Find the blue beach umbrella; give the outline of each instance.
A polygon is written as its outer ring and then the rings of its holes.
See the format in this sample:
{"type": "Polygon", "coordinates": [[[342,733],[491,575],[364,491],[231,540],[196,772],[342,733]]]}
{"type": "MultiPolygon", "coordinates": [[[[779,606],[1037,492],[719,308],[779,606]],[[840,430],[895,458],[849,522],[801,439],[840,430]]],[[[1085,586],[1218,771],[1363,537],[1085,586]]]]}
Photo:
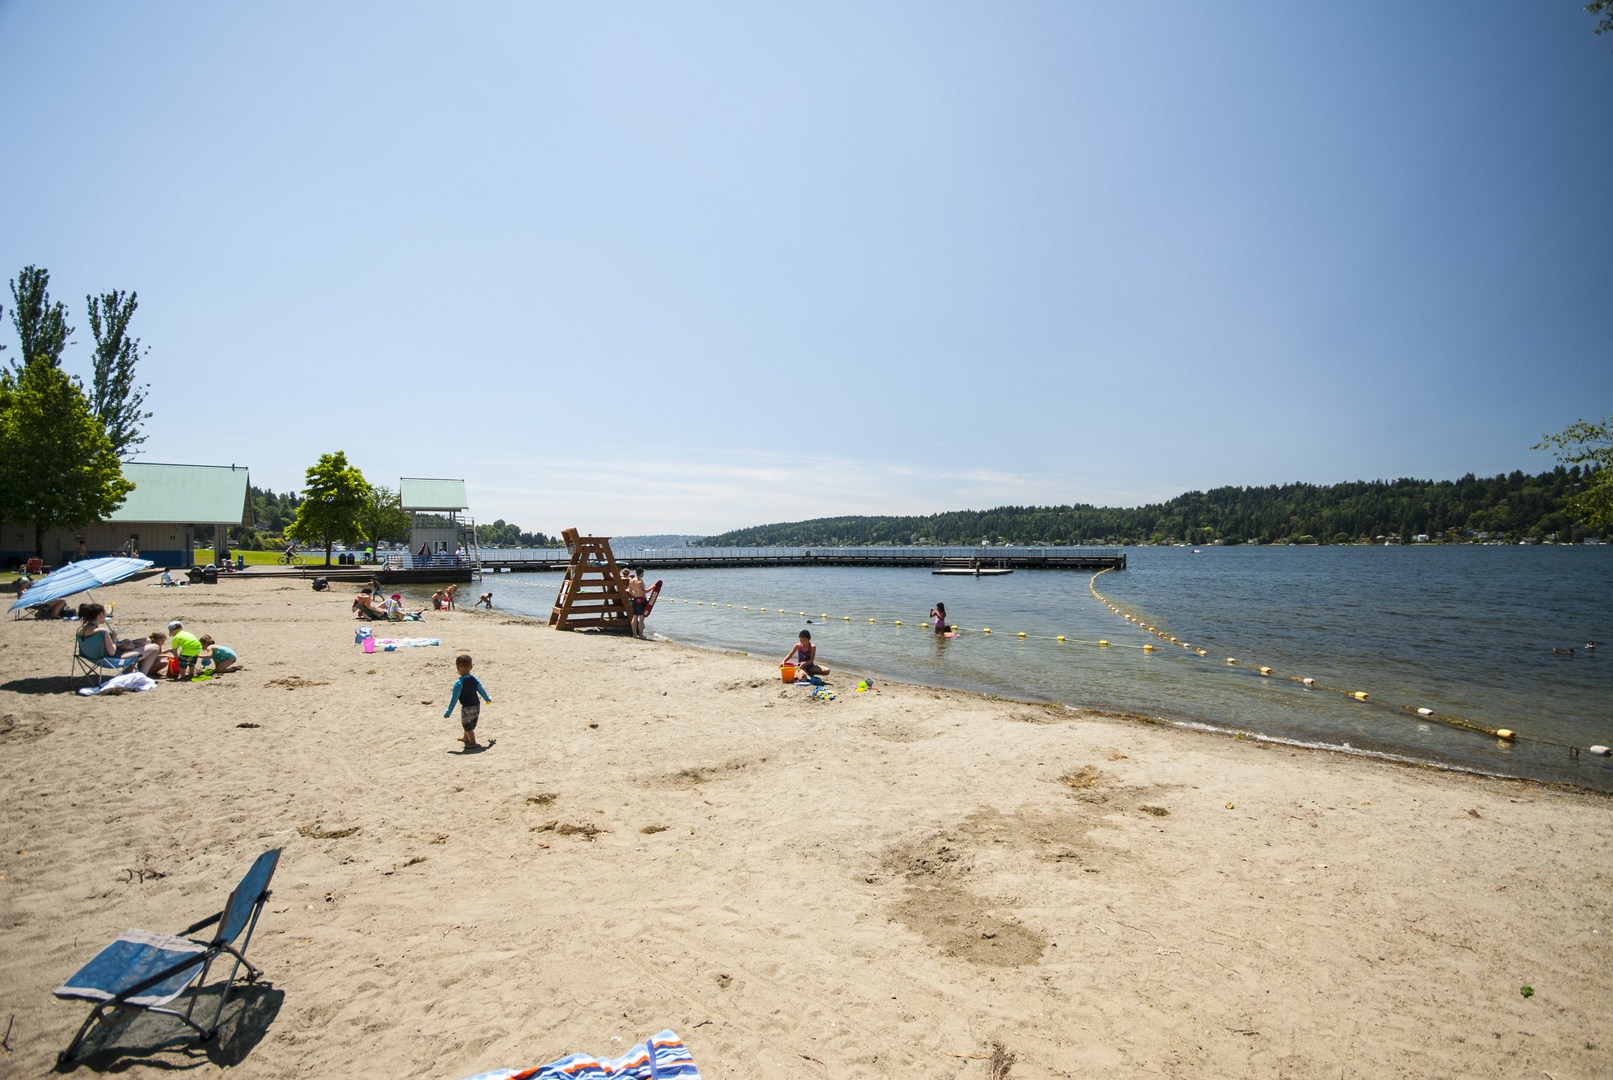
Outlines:
{"type": "Polygon", "coordinates": [[[151,560],[126,557],[105,557],[80,561],[61,568],[38,580],[9,607],[11,611],[43,604],[123,580],[155,565],[151,560]]]}

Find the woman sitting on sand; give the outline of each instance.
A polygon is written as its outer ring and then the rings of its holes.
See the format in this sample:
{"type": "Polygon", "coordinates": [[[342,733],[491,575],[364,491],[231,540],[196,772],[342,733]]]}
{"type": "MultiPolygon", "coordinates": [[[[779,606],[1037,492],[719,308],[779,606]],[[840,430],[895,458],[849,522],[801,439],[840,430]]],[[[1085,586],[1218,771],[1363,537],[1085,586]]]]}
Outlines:
{"type": "Polygon", "coordinates": [[[119,640],[105,621],[105,608],[99,603],[81,604],[78,610],[80,623],[75,635],[80,639],[80,651],[83,652],[83,643],[98,636],[103,637],[102,650],[107,658],[123,659],[138,656],[136,667],[144,674],[150,676],[162,653],[161,646],[145,638],[119,640]]]}

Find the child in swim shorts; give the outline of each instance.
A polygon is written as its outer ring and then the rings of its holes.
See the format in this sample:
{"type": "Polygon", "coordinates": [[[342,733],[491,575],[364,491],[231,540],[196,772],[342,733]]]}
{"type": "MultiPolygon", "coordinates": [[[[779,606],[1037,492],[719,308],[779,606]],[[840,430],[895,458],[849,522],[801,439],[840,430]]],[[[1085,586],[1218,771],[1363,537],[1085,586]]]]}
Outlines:
{"type": "Polygon", "coordinates": [[[490,703],[491,699],[480,680],[472,674],[473,660],[469,654],[461,654],[456,659],[456,666],[459,676],[452,689],[450,704],[443,717],[450,718],[456,705],[461,708],[462,740],[466,748],[478,747],[475,731],[479,718],[480,704],[477,698],[490,703]]]}

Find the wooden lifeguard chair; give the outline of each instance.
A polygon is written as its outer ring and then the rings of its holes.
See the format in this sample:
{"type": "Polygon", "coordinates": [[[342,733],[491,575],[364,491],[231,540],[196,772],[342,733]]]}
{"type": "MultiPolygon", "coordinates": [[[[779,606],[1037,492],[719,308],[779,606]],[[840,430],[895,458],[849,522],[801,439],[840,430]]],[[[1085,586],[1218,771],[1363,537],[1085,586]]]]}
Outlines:
{"type": "Polygon", "coordinates": [[[621,573],[612,551],[608,537],[580,536],[576,527],[561,532],[571,557],[549,618],[549,625],[561,630],[592,628],[612,631],[631,632],[631,605],[621,573]]]}

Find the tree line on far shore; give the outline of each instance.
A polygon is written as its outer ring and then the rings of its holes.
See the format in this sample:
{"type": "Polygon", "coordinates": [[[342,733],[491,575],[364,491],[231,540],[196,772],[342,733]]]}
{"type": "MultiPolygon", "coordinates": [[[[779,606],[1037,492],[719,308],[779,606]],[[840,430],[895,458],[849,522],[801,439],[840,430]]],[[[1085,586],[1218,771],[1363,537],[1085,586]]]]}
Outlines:
{"type": "Polygon", "coordinates": [[[1319,485],[1300,483],[1259,487],[1225,487],[1189,492],[1165,502],[1129,509],[1080,505],[1044,507],[1014,506],[913,516],[855,516],[758,526],[708,537],[698,543],[708,546],[821,546],[895,544],[977,545],[987,543],[1113,546],[1141,543],[1380,543],[1390,539],[1469,543],[1490,540],[1577,542],[1587,538],[1607,538],[1613,527],[1604,505],[1613,471],[1604,468],[1612,422],[1595,426],[1582,421],[1569,431],[1583,437],[1567,448],[1559,435],[1547,438],[1572,464],[1531,476],[1518,471],[1485,479],[1469,474],[1453,482],[1406,479],[1319,485]]]}
{"type": "MultiPolygon", "coordinates": [[[[1603,421],[1578,420],[1534,447],[1552,450],[1561,465],[1549,472],[1441,481],[1406,479],[1325,485],[1299,483],[1264,487],[1221,487],[1134,509],[1081,505],[956,511],[925,516],[832,518],[752,527],[697,541],[710,546],[807,546],[897,544],[1036,544],[1229,543],[1524,540],[1571,542],[1613,534],[1613,418],[1603,421]]],[[[77,528],[112,517],[134,486],[122,474],[120,460],[143,443],[145,387],[136,380],[141,341],[128,333],[138,294],[115,290],[84,298],[94,344],[90,359],[90,387],[61,367],[73,334],[64,305],[49,298],[49,271],[28,265],[11,282],[11,316],[21,349],[16,362],[0,366],[0,523],[29,523],[38,553],[50,528],[77,528]]],[[[290,540],[318,544],[407,540],[411,524],[396,491],[369,483],[341,450],[318,458],[301,493],[251,488],[257,527],[231,529],[232,545],[251,550],[290,540]]],[[[555,539],[500,520],[476,528],[482,545],[552,547],[555,539]]]]}

